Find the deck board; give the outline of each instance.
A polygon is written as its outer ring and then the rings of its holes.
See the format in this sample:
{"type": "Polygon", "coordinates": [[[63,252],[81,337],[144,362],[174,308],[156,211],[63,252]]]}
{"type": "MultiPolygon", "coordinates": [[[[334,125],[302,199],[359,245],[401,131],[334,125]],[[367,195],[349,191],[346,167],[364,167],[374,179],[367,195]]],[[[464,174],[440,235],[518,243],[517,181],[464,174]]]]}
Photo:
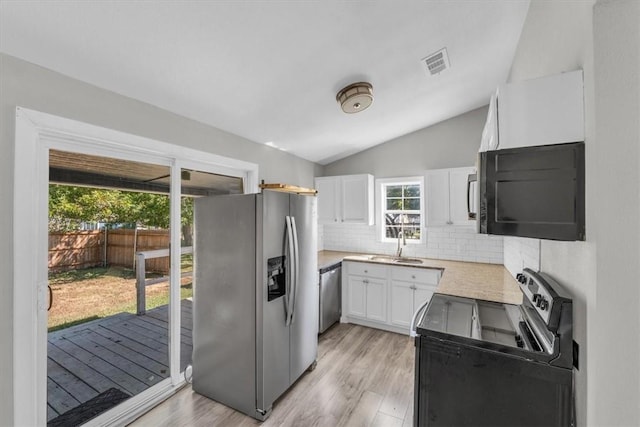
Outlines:
{"type": "MultiPolygon", "coordinates": [[[[168,306],[163,306],[148,311],[145,315],[139,316],[129,313],[120,313],[103,319],[99,319],[48,334],[48,393],[47,418],[50,420],[84,402],[113,387],[132,395],[136,394],[169,377],[168,332],[168,306]]],[[[192,350],[192,304],[190,300],[183,300],[182,304],[180,336],[181,340],[181,358],[180,365],[182,370],[190,363],[192,350]]]]}

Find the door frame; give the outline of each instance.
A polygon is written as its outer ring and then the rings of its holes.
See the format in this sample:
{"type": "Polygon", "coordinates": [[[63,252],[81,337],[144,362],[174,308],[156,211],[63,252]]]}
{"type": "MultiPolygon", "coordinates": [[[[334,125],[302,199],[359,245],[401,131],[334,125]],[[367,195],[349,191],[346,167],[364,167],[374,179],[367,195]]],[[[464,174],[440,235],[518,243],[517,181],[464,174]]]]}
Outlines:
{"type": "Polygon", "coordinates": [[[171,260],[169,313],[170,317],[169,343],[170,377],[90,421],[87,425],[104,425],[127,422],[176,391],[184,382],[179,370],[180,334],[180,246],[180,229],[181,169],[186,168],[244,178],[244,193],[257,193],[259,165],[101,127],[24,108],[16,107],[14,159],[13,237],[13,375],[14,425],[47,425],[47,341],[48,221],[49,150],[53,149],[91,155],[120,158],[126,160],[165,165],[171,169],[170,250],[171,260]]]}

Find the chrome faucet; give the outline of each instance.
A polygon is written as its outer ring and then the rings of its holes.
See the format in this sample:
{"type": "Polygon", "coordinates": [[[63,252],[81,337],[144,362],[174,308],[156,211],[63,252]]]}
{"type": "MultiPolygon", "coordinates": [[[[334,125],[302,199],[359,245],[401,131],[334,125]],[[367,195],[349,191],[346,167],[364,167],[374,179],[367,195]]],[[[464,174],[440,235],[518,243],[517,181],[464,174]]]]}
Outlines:
{"type": "Polygon", "coordinates": [[[403,231],[400,231],[398,234],[398,241],[397,246],[396,257],[401,257],[403,248],[406,244],[406,239],[403,231]],[[401,244],[401,238],[402,240],[402,247],[401,244]]]}

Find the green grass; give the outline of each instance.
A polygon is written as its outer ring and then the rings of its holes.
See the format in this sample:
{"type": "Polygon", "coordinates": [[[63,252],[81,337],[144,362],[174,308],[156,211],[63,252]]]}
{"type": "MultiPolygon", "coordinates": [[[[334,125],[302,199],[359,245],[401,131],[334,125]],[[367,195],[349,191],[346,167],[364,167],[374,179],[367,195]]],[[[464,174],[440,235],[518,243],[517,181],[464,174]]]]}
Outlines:
{"type": "Polygon", "coordinates": [[[49,273],[48,277],[50,284],[64,284],[77,282],[79,281],[96,279],[107,276],[129,279],[135,278],[135,271],[131,269],[118,267],[94,267],[84,269],[72,270],[64,272],[53,273],[49,273]]]}
{"type": "MultiPolygon", "coordinates": [[[[92,268],[49,274],[49,283],[53,291],[54,297],[52,309],[48,314],[49,332],[54,331],[124,312],[136,313],[135,270],[118,267],[97,267],[92,268]]],[[[146,287],[146,310],[169,304],[169,292],[168,281],[146,287]]],[[[181,256],[181,272],[192,271],[193,267],[193,258],[191,254],[181,256]]],[[[180,299],[193,297],[192,283],[186,283],[180,287],[180,299]]],[[[148,278],[162,276],[162,274],[147,274],[148,278]]]]}

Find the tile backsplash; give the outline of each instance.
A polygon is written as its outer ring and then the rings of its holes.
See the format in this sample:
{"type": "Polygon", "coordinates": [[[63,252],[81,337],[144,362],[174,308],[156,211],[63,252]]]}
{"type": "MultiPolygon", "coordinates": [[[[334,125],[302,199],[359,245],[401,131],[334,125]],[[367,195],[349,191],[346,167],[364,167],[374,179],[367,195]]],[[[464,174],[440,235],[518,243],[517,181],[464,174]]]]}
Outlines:
{"type": "MultiPolygon", "coordinates": [[[[489,263],[502,264],[504,260],[502,236],[492,236],[481,234],[477,234],[473,226],[446,226],[442,227],[427,227],[426,232],[427,242],[420,244],[407,244],[402,251],[404,256],[489,263]]],[[[376,227],[364,225],[320,225],[318,229],[318,243],[319,249],[353,252],[363,252],[393,255],[398,245],[394,242],[379,242],[376,237],[376,227]]]]}
{"type": "Polygon", "coordinates": [[[540,239],[518,237],[504,236],[504,264],[513,276],[522,271],[523,268],[529,268],[535,271],[539,271],[540,267],[540,239]]]}

